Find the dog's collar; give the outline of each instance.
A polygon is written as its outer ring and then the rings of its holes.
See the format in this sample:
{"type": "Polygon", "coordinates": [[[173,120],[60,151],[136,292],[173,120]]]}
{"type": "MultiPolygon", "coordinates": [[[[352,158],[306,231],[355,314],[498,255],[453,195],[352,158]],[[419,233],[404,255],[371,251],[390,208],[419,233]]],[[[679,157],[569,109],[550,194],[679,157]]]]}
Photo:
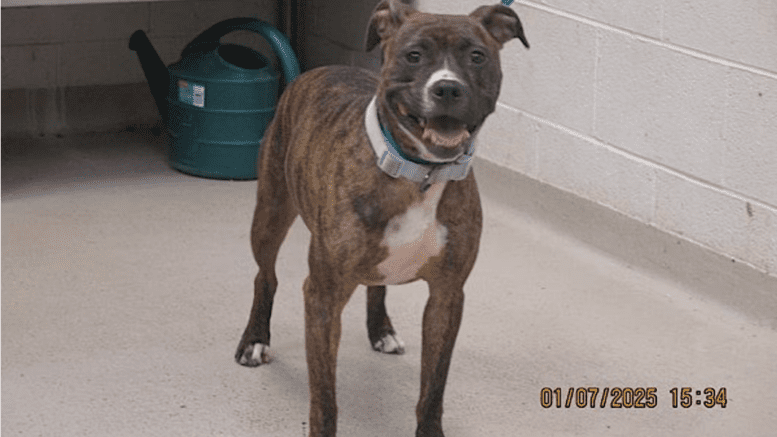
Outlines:
{"type": "Polygon", "coordinates": [[[393,178],[403,177],[411,181],[421,183],[421,190],[426,191],[431,184],[453,180],[462,180],[467,176],[472,165],[475,148],[475,139],[476,131],[472,136],[472,141],[466,153],[455,161],[443,163],[434,163],[412,159],[403,153],[390,134],[379,122],[377,111],[376,97],[372,98],[365,113],[365,127],[369,141],[376,155],[378,167],[393,178]]]}

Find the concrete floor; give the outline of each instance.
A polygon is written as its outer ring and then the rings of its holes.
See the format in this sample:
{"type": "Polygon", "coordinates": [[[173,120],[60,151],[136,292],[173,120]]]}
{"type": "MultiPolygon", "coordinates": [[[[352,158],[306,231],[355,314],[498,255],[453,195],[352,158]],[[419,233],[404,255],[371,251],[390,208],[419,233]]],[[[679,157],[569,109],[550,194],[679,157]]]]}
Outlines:
{"type": "MultiPolygon", "coordinates": [[[[306,273],[307,231],[298,219],[291,231],[278,262],[279,287],[273,316],[273,363],[253,370],[236,365],[232,357],[249,312],[255,266],[249,250],[248,229],[254,204],[255,182],[216,181],[185,176],[166,167],[160,141],[143,128],[132,132],[87,135],[45,140],[2,140],[2,435],[7,436],[306,436],[308,401],[303,335],[301,286],[306,273]]],[[[447,436],[773,436],[777,425],[777,331],[692,290],[619,261],[494,199],[500,187],[484,165],[476,168],[484,200],[485,227],[479,259],[466,287],[467,303],[447,388],[444,421],[447,436]],[[652,408],[599,408],[577,408],[542,408],[539,394],[544,387],[561,388],[565,399],[569,387],[656,387],[658,406],[652,408]],[[727,388],[727,407],[672,408],[672,387],[727,388]]],[[[420,322],[427,293],[423,282],[389,289],[389,312],[408,349],[403,357],[373,353],[366,337],[364,292],[357,292],[345,311],[338,372],[339,436],[411,436],[414,430],[414,409],[419,390],[420,322]]]]}

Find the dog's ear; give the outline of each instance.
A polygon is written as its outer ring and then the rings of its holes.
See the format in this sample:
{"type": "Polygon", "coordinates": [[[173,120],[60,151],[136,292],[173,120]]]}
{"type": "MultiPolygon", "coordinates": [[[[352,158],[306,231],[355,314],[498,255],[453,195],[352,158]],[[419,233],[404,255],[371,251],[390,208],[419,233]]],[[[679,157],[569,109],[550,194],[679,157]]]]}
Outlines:
{"type": "Polygon", "coordinates": [[[481,23],[490,34],[501,44],[502,44],[514,38],[518,38],[528,50],[530,46],[524,34],[522,25],[518,16],[512,9],[501,4],[487,6],[481,6],[471,13],[470,16],[481,23]]]}
{"type": "Polygon", "coordinates": [[[387,39],[400,27],[407,17],[416,11],[408,5],[395,0],[381,0],[373,11],[368,27],[365,42],[366,51],[370,51],[380,42],[387,39]]]}

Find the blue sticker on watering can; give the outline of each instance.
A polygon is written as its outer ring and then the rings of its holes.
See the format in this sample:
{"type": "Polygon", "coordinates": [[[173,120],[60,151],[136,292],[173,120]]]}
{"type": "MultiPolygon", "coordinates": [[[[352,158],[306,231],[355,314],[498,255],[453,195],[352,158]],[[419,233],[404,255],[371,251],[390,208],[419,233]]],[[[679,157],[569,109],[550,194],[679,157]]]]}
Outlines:
{"type": "Polygon", "coordinates": [[[201,108],[204,107],[205,93],[205,88],[206,87],[192,83],[182,79],[177,82],[179,93],[179,101],[188,104],[201,108]]]}

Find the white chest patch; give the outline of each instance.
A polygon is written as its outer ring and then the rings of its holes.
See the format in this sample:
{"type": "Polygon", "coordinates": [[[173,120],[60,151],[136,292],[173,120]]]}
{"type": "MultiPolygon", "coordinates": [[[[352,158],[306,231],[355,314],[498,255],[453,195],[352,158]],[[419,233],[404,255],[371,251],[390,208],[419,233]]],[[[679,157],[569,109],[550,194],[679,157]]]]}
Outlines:
{"type": "Polygon", "coordinates": [[[389,250],[389,256],[378,265],[378,271],[384,276],[383,285],[401,284],[415,279],[419,269],[427,262],[429,258],[439,254],[445,246],[447,239],[447,229],[436,220],[436,210],[446,184],[446,182],[431,185],[421,201],[411,205],[406,212],[390,219],[386,227],[381,245],[389,250]]]}

